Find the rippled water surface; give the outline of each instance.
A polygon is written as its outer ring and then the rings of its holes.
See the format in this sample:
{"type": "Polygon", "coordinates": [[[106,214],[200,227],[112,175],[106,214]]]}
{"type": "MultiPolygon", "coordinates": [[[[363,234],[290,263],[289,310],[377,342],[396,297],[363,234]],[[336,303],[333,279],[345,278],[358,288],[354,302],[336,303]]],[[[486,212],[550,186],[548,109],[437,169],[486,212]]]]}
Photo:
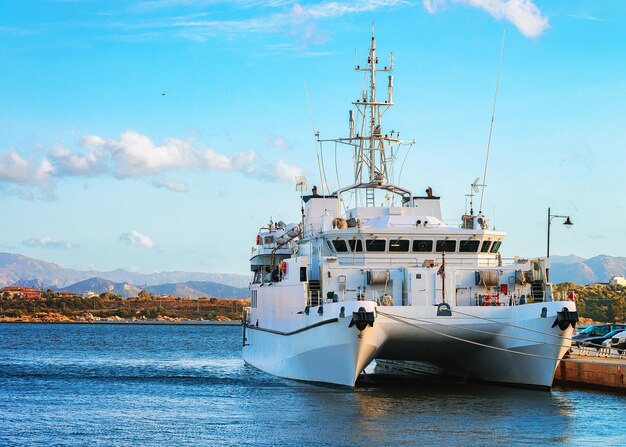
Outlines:
{"type": "Polygon", "coordinates": [[[626,396],[605,393],[557,390],[545,392],[444,381],[426,377],[409,379],[372,373],[354,391],[314,386],[272,377],[242,364],[239,327],[104,325],[0,324],[0,445],[90,446],[169,445],[288,445],[369,446],[429,445],[463,446],[511,445],[626,446],[626,396]]]}

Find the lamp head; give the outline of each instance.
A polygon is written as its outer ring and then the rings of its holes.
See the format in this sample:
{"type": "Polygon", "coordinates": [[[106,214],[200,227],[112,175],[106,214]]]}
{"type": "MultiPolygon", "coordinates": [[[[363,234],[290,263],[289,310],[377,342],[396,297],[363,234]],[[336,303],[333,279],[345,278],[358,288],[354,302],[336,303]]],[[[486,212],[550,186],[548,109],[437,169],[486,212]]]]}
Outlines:
{"type": "Polygon", "coordinates": [[[564,226],[569,229],[572,225],[573,227],[573,222],[571,221],[569,215],[564,223],[564,226]]]}

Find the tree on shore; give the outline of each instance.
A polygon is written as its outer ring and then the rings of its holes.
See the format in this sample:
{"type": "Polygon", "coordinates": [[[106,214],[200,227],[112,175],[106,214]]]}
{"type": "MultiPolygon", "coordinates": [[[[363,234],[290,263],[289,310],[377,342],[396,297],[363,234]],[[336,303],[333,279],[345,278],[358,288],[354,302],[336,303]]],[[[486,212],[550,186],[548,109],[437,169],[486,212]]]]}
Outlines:
{"type": "Polygon", "coordinates": [[[113,301],[120,301],[123,299],[120,295],[110,292],[104,292],[99,295],[100,299],[104,300],[113,301]]]}
{"type": "Polygon", "coordinates": [[[145,299],[149,299],[151,296],[151,294],[145,290],[141,290],[138,295],[139,298],[145,300],[145,299]]]}

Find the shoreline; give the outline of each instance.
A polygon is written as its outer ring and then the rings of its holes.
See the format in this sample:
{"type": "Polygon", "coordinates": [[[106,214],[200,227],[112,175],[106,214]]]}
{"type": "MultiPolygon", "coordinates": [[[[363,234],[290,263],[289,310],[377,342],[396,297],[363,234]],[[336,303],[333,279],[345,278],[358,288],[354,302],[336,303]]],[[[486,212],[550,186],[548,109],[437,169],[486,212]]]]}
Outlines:
{"type": "Polygon", "coordinates": [[[168,325],[191,326],[241,326],[241,321],[223,321],[201,320],[182,320],[178,321],[160,320],[108,320],[86,321],[4,321],[0,320],[0,324],[49,324],[58,325],[62,324],[73,325],[79,324],[84,325],[126,325],[163,326],[168,325]]]}

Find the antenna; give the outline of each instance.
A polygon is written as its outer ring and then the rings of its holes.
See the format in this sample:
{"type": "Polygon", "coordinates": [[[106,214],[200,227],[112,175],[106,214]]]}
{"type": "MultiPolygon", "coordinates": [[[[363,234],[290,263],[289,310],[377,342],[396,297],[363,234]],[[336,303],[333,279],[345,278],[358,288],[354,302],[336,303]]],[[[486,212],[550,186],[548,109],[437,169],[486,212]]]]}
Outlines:
{"type": "Polygon", "coordinates": [[[328,185],[325,179],[325,173],[322,165],[323,161],[323,156],[324,155],[320,156],[321,148],[318,144],[319,140],[319,132],[316,132],[315,129],[313,116],[306,80],[304,83],[304,87],[307,103],[313,134],[314,139],[316,147],[316,151],[318,168],[320,176],[320,180],[322,188],[322,194],[325,198],[328,190],[328,185]]]}
{"type": "Polygon", "coordinates": [[[491,121],[487,148],[482,187],[480,203],[479,209],[479,213],[482,213],[483,200],[486,184],[487,172],[490,148],[494,123],[499,86],[503,56],[504,51],[506,34],[506,30],[504,30],[503,33],[498,71],[496,86],[494,97],[493,107],[491,121]]]}
{"type": "Polygon", "coordinates": [[[302,176],[297,176],[295,177],[296,185],[296,191],[300,192],[301,200],[301,204],[302,226],[303,230],[304,228],[304,222],[305,218],[304,211],[304,204],[303,197],[304,193],[308,188],[307,180],[306,177],[302,176]]]}
{"type": "Polygon", "coordinates": [[[304,191],[306,191],[308,187],[307,180],[308,179],[304,176],[297,176],[295,177],[296,185],[296,191],[299,191],[303,196],[304,191]]]}
{"type": "MultiPolygon", "coordinates": [[[[464,196],[469,197],[470,207],[470,215],[474,216],[473,205],[473,198],[477,192],[478,193],[481,185],[479,184],[480,178],[476,178],[472,184],[470,186],[470,193],[464,196]]],[[[466,212],[467,210],[467,200],[466,202],[466,212]]]]}

